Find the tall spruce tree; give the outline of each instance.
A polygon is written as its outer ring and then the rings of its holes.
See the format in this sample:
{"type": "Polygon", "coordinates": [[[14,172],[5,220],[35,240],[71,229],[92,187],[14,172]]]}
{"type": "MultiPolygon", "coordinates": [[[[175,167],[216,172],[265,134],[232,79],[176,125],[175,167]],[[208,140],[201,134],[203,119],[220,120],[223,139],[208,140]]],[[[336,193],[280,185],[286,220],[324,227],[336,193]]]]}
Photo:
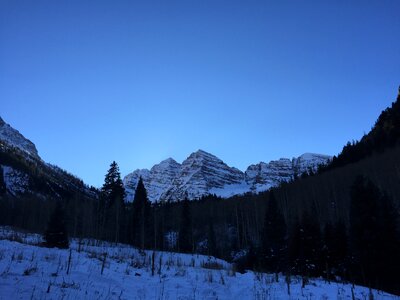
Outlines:
{"type": "Polygon", "coordinates": [[[286,232],[287,230],[285,221],[283,215],[279,209],[273,192],[270,192],[264,220],[264,225],[261,238],[261,249],[260,253],[261,267],[271,272],[275,272],[276,273],[283,270],[286,250],[286,232]]]}
{"type": "Polygon", "coordinates": [[[0,166],[0,195],[5,194],[6,192],[6,185],[4,179],[3,173],[3,169],[1,165],[0,166]]]}
{"type": "Polygon", "coordinates": [[[302,229],[301,242],[301,246],[303,249],[302,254],[303,252],[303,263],[304,271],[303,275],[310,276],[319,276],[321,273],[322,263],[323,259],[321,254],[322,246],[322,239],[321,235],[320,226],[316,219],[315,215],[311,215],[306,211],[303,215],[301,225],[302,229]]]}
{"type": "Polygon", "coordinates": [[[389,197],[385,194],[383,194],[379,202],[379,219],[378,217],[379,225],[379,250],[378,248],[379,263],[377,272],[380,277],[376,287],[379,288],[385,287],[390,291],[396,294],[400,294],[400,277],[398,273],[400,269],[400,242],[399,233],[397,229],[398,213],[389,197]]]}
{"type": "Polygon", "coordinates": [[[381,192],[377,186],[370,180],[362,176],[358,176],[351,187],[350,224],[349,232],[350,242],[350,266],[351,280],[355,281],[367,286],[390,291],[396,293],[400,293],[400,280],[397,273],[400,267],[400,250],[398,226],[398,212],[389,198],[386,194],[381,192]]]}
{"type": "Polygon", "coordinates": [[[105,181],[101,190],[103,222],[103,232],[105,232],[105,239],[112,240],[116,243],[120,241],[121,236],[124,236],[124,225],[125,205],[124,200],[125,192],[117,163],[113,160],[105,177],[105,181]]]}
{"type": "Polygon", "coordinates": [[[142,250],[146,247],[147,241],[151,241],[152,230],[149,225],[150,220],[149,216],[150,214],[151,204],[147,196],[147,192],[144,185],[141,177],[140,176],[135,192],[135,194],[132,206],[133,211],[132,224],[132,241],[133,245],[137,246],[142,250]]]}
{"type": "Polygon", "coordinates": [[[339,220],[334,226],[333,231],[333,240],[332,247],[333,263],[332,267],[334,268],[334,274],[343,278],[347,276],[348,256],[349,247],[348,243],[348,231],[346,225],[343,221],[339,220]]]}
{"type": "Polygon", "coordinates": [[[325,270],[323,271],[325,276],[328,280],[331,280],[333,276],[333,263],[334,265],[333,259],[334,261],[333,254],[334,232],[332,224],[329,221],[326,225],[325,223],[323,241],[322,253],[324,258],[325,267],[325,270]]]}
{"type": "Polygon", "coordinates": [[[207,244],[208,251],[208,255],[214,256],[218,256],[218,252],[216,239],[214,227],[214,221],[215,220],[211,219],[208,225],[207,244]]]}
{"type": "Polygon", "coordinates": [[[383,241],[382,237],[385,233],[381,231],[386,221],[380,219],[382,212],[381,208],[379,204],[382,199],[379,189],[369,180],[359,175],[356,179],[351,189],[350,226],[350,234],[352,257],[352,272],[356,280],[370,287],[379,285],[379,280],[381,276],[380,272],[382,261],[382,255],[385,255],[381,249],[383,241]]]}
{"type": "Polygon", "coordinates": [[[303,235],[303,229],[300,221],[297,218],[293,223],[290,229],[289,235],[289,239],[287,256],[288,260],[287,272],[290,276],[290,274],[301,274],[304,272],[303,253],[302,241],[303,235]]]}
{"type": "Polygon", "coordinates": [[[321,254],[322,252],[322,240],[319,225],[313,217],[306,211],[303,214],[301,222],[296,221],[293,225],[290,235],[290,241],[288,254],[290,266],[290,273],[295,273],[303,276],[303,285],[307,282],[309,276],[316,276],[320,275],[323,262],[321,254]]]}
{"type": "Polygon", "coordinates": [[[182,252],[189,253],[193,251],[192,240],[192,220],[189,201],[186,197],[183,202],[179,227],[178,243],[179,251],[182,252]]]}
{"type": "Polygon", "coordinates": [[[324,229],[323,248],[323,252],[322,252],[325,263],[325,270],[324,272],[327,279],[332,279],[336,276],[342,277],[346,276],[347,259],[348,249],[348,239],[346,226],[341,220],[335,224],[327,223],[324,229]]]}
{"type": "Polygon", "coordinates": [[[57,203],[52,213],[48,222],[47,228],[44,235],[45,245],[51,248],[55,247],[63,249],[69,248],[69,242],[68,235],[65,223],[65,218],[64,211],[62,207],[60,202],[57,203]]]}

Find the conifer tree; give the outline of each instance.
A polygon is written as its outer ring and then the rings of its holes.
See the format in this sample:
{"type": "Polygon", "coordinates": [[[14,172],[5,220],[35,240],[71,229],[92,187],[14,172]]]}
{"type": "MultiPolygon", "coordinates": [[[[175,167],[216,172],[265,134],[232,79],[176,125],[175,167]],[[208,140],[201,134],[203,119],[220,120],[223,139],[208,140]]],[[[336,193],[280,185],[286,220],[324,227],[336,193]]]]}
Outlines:
{"type": "Polygon", "coordinates": [[[181,252],[189,253],[193,251],[192,242],[192,221],[189,201],[186,197],[184,201],[183,201],[180,221],[179,228],[178,243],[180,253],[181,252]]]}
{"type": "Polygon", "coordinates": [[[318,276],[321,272],[322,259],[321,254],[322,253],[321,236],[319,225],[310,215],[307,211],[303,215],[301,222],[296,221],[293,226],[290,236],[289,253],[290,273],[294,272],[303,276],[303,284],[307,282],[309,276],[318,276]]]}
{"type": "Polygon", "coordinates": [[[124,200],[125,192],[117,163],[113,161],[105,177],[105,181],[102,187],[101,192],[102,209],[103,225],[103,231],[105,231],[105,235],[106,239],[112,240],[116,243],[120,241],[121,234],[123,236],[124,222],[124,217],[125,207],[124,200]]]}
{"type": "Polygon", "coordinates": [[[146,241],[151,240],[150,238],[151,232],[149,224],[149,216],[151,207],[151,203],[148,199],[146,190],[141,177],[140,176],[137,186],[132,206],[133,211],[132,228],[132,240],[133,244],[143,250],[146,245],[146,241]]]}
{"type": "Polygon", "coordinates": [[[55,247],[59,248],[64,249],[69,247],[69,241],[66,227],[65,222],[65,218],[64,211],[60,203],[58,201],[51,215],[44,235],[45,245],[51,248],[55,247]]]}
{"type": "Polygon", "coordinates": [[[379,282],[378,280],[376,288],[382,288],[383,285],[387,286],[391,291],[397,294],[400,294],[400,278],[398,274],[400,267],[400,242],[397,228],[398,214],[387,194],[383,194],[379,202],[379,215],[378,219],[379,225],[379,237],[378,246],[379,244],[378,254],[379,260],[377,268],[377,273],[379,277],[379,282]]]}
{"type": "Polygon", "coordinates": [[[303,261],[302,257],[303,257],[302,239],[303,233],[303,229],[298,219],[296,219],[293,223],[291,227],[289,235],[288,252],[287,254],[288,260],[287,272],[290,274],[301,274],[304,272],[303,261]]]}
{"type": "Polygon", "coordinates": [[[283,215],[277,206],[277,203],[273,192],[270,192],[265,217],[261,240],[261,266],[271,272],[278,272],[283,269],[284,260],[286,248],[286,224],[283,215]]]}
{"type": "Polygon", "coordinates": [[[216,239],[214,227],[214,221],[212,220],[211,219],[208,225],[208,235],[207,239],[208,255],[214,256],[218,256],[217,248],[217,244],[216,239]]]}
{"type": "Polygon", "coordinates": [[[322,241],[319,223],[316,221],[315,216],[311,216],[308,212],[304,212],[301,224],[302,232],[301,238],[302,256],[304,271],[303,275],[310,276],[316,276],[320,275],[321,271],[322,262],[323,260],[321,254],[322,247],[321,243],[322,241]]]}
{"type": "Polygon", "coordinates": [[[377,272],[376,263],[379,258],[378,256],[379,240],[378,212],[379,190],[368,180],[361,176],[356,178],[351,190],[350,225],[350,233],[352,252],[353,274],[358,274],[358,278],[363,278],[363,284],[370,286],[374,284],[373,276],[374,278],[377,272]]]}
{"type": "Polygon", "coordinates": [[[333,225],[330,223],[326,224],[324,229],[323,246],[322,256],[325,263],[325,270],[324,272],[327,279],[332,279],[336,276],[339,276],[343,278],[346,274],[347,256],[348,246],[346,226],[343,222],[340,221],[333,225]]]}
{"type": "Polygon", "coordinates": [[[323,242],[322,253],[324,258],[325,268],[324,272],[325,276],[328,280],[331,280],[333,271],[332,272],[334,261],[333,254],[334,232],[332,224],[329,221],[326,225],[325,223],[323,242]]]}
{"type": "Polygon", "coordinates": [[[4,181],[3,170],[2,166],[0,164],[0,195],[5,194],[6,192],[6,186],[4,181]]]}
{"type": "Polygon", "coordinates": [[[348,234],[346,226],[344,222],[339,220],[333,228],[333,240],[331,245],[332,251],[332,267],[334,268],[333,273],[338,276],[343,277],[347,276],[348,254],[348,234]]]}

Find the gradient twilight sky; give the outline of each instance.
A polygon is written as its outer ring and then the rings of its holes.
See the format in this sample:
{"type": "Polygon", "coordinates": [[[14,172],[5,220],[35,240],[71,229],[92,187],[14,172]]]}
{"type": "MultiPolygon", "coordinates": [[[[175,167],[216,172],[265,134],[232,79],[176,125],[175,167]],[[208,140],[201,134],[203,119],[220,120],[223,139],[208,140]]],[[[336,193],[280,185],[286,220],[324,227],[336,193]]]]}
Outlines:
{"type": "Polygon", "coordinates": [[[111,161],[117,160],[123,176],[137,168],[147,168],[171,156],[180,162],[199,148],[214,154],[230,165],[243,170],[250,164],[280,158],[298,156],[305,152],[337,154],[347,141],[359,138],[371,128],[380,112],[395,100],[400,82],[400,1],[134,1],[27,1],[1,0],[0,8],[0,114],[3,119],[35,143],[42,158],[46,161],[56,164],[81,178],[89,184],[100,186],[111,161]]]}

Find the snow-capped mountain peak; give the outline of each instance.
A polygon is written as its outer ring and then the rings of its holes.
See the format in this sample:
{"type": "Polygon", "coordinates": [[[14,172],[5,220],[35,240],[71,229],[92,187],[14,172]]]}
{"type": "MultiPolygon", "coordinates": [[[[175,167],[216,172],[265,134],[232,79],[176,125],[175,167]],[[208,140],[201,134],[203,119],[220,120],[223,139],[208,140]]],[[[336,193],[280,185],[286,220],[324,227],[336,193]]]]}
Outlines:
{"type": "Polygon", "coordinates": [[[30,156],[34,158],[39,159],[38,152],[35,145],[28,139],[23,136],[20,132],[12,127],[8,124],[0,117],[0,142],[4,142],[10,146],[17,148],[21,150],[30,156]]]}
{"type": "Polygon", "coordinates": [[[306,153],[297,158],[290,159],[284,158],[267,163],[263,162],[249,166],[245,172],[229,166],[216,156],[203,150],[198,150],[192,153],[180,164],[173,159],[169,158],[154,166],[149,170],[137,170],[127,175],[124,179],[124,183],[127,193],[127,200],[131,201],[134,195],[136,186],[140,176],[142,176],[150,201],[177,201],[185,198],[196,199],[209,194],[216,194],[223,197],[228,197],[237,194],[242,194],[248,192],[258,192],[267,190],[278,185],[282,182],[290,180],[311,168],[314,172],[319,164],[325,164],[329,161],[330,157],[325,155],[306,153]]]}

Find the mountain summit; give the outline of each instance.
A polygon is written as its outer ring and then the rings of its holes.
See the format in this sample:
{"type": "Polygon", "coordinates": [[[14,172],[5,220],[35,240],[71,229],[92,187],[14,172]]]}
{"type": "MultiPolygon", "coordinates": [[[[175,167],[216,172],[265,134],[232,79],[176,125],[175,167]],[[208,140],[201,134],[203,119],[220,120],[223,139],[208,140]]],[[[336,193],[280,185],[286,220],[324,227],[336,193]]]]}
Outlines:
{"type": "Polygon", "coordinates": [[[192,153],[180,164],[171,158],[165,160],[154,166],[150,170],[144,169],[136,170],[126,176],[123,180],[127,194],[127,200],[131,201],[134,196],[137,183],[141,176],[148,192],[148,196],[151,201],[175,201],[184,199],[186,197],[190,199],[197,199],[209,194],[215,194],[222,197],[228,197],[239,194],[250,192],[254,193],[264,191],[278,185],[282,182],[286,182],[301,174],[310,170],[315,171],[319,165],[327,163],[331,158],[330,156],[319,154],[306,153],[296,158],[290,159],[285,158],[267,163],[263,162],[249,166],[245,172],[243,172],[236,168],[229,166],[216,156],[203,150],[199,150],[192,153]]]}
{"type": "Polygon", "coordinates": [[[0,141],[1,141],[24,152],[35,159],[39,159],[38,152],[35,145],[28,139],[23,136],[20,132],[12,127],[8,124],[4,122],[4,121],[0,116],[0,141]]]}
{"type": "Polygon", "coordinates": [[[22,195],[42,199],[50,198],[59,199],[70,199],[74,197],[85,199],[93,199],[97,197],[94,191],[84,184],[82,180],[55,166],[47,163],[41,159],[36,148],[35,144],[25,137],[17,130],[12,127],[8,124],[0,117],[0,197],[2,193],[11,196],[18,197],[22,195]]]}

